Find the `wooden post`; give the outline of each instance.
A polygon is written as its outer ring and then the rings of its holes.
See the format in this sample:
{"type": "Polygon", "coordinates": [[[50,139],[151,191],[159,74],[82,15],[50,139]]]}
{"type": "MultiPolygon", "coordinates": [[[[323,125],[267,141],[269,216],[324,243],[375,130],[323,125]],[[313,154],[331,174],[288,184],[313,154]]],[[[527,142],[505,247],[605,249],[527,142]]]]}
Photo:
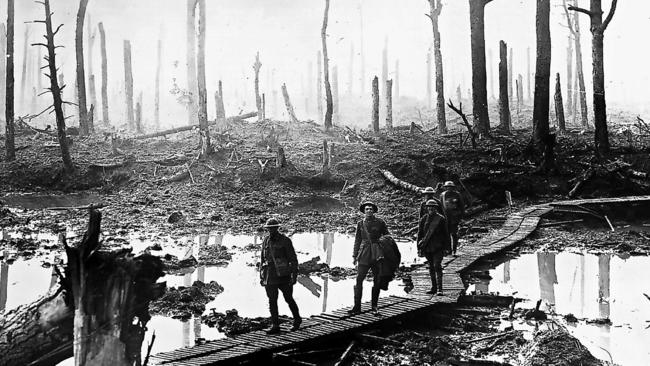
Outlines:
{"type": "Polygon", "coordinates": [[[276,159],[276,168],[281,168],[286,167],[287,164],[285,152],[283,147],[278,145],[278,149],[276,159]]]}
{"type": "Polygon", "coordinates": [[[338,67],[334,65],[332,76],[332,87],[333,109],[333,124],[338,125],[340,121],[339,108],[339,96],[338,67]]]}
{"type": "Polygon", "coordinates": [[[79,0],[79,8],[77,13],[75,35],[76,74],[77,99],[79,114],[80,135],[87,135],[94,131],[88,118],[88,112],[86,94],[86,86],[84,60],[83,43],[83,27],[88,0],[79,0]]]}
{"type": "Polygon", "coordinates": [[[6,90],[5,99],[5,158],[8,162],[15,160],[15,145],[14,106],[14,27],[15,7],[14,0],[8,0],[7,5],[7,14],[6,71],[5,86],[6,90]]]}
{"type": "Polygon", "coordinates": [[[501,39],[500,44],[499,80],[499,106],[500,126],[506,133],[510,133],[511,119],[511,115],[509,105],[508,80],[508,65],[507,46],[505,42],[501,39]]]}
{"type": "Polygon", "coordinates": [[[101,87],[102,109],[102,113],[103,123],[106,125],[110,124],[108,103],[108,99],[107,84],[108,83],[107,66],[106,39],[104,27],[102,21],[98,25],[100,36],[100,42],[102,63],[101,68],[102,66],[101,78],[102,82],[101,87]]]}
{"type": "Polygon", "coordinates": [[[160,78],[162,63],[162,36],[160,36],[158,40],[157,49],[157,63],[155,81],[155,87],[154,94],[155,92],[154,103],[154,122],[157,129],[160,128],[160,78]]]}
{"type": "Polygon", "coordinates": [[[393,79],[386,80],[386,127],[388,131],[392,131],[393,130],[393,126],[392,103],[392,89],[393,79]]]}
{"type": "Polygon", "coordinates": [[[555,110],[558,123],[559,130],[562,132],[566,132],[565,116],[564,111],[562,95],[561,90],[560,78],[560,74],[556,72],[556,80],[554,100],[555,102],[555,110]]]}
{"type": "Polygon", "coordinates": [[[125,95],[127,124],[130,129],[134,129],[134,112],[133,89],[133,76],[132,71],[131,48],[131,44],[129,40],[124,40],[124,59],[125,81],[125,95]]]}
{"type": "Polygon", "coordinates": [[[295,123],[299,123],[299,121],[296,116],[295,113],[294,109],[290,101],[290,100],[286,85],[284,82],[281,87],[281,89],[284,100],[288,115],[289,115],[291,122],[295,123]]]}
{"type": "Polygon", "coordinates": [[[262,65],[259,58],[259,52],[257,52],[254,64],[253,63],[253,68],[255,72],[254,84],[256,105],[258,113],[258,119],[260,122],[263,118],[262,107],[262,103],[260,94],[259,83],[259,75],[260,69],[262,65]]]}
{"type": "Polygon", "coordinates": [[[379,91],[378,78],[379,77],[375,76],[372,81],[372,98],[373,102],[372,107],[372,124],[373,130],[377,135],[379,132],[379,91]]]}

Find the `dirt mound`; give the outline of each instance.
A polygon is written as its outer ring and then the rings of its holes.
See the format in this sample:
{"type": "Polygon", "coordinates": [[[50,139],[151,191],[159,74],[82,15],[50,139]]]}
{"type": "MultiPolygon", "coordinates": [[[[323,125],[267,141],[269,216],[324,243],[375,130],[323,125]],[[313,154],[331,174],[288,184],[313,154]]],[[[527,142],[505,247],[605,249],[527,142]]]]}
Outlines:
{"type": "Polygon", "coordinates": [[[206,284],[200,281],[196,281],[189,287],[169,288],[163,296],[150,304],[149,310],[152,315],[161,315],[175,318],[188,319],[193,315],[201,315],[205,310],[205,306],[225,289],[214,280],[206,284]]]}
{"type": "Polygon", "coordinates": [[[529,366],[599,366],[605,364],[593,356],[579,341],[564,330],[555,330],[553,331],[542,331],[535,334],[535,339],[530,344],[523,348],[520,354],[523,360],[522,365],[529,366]]]}

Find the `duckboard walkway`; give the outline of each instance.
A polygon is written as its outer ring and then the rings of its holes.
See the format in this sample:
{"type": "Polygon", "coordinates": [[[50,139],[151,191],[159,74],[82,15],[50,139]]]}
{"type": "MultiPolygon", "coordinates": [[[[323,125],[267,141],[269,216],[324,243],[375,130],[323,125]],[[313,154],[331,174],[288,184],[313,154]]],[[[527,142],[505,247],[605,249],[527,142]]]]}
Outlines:
{"type": "Polygon", "coordinates": [[[238,364],[258,360],[268,360],[273,354],[301,346],[334,339],[348,334],[352,334],[419,311],[426,310],[441,304],[456,302],[465,289],[460,273],[482,258],[503,251],[516,245],[534,231],[542,217],[557,208],[569,206],[650,203],[650,195],[630,197],[577,200],[557,202],[532,206],[509,215],[503,226],[473,243],[466,244],[458,248],[457,257],[447,257],[443,262],[443,288],[444,296],[433,296],[426,293],[431,287],[428,269],[424,267],[415,270],[411,273],[414,289],[406,296],[392,296],[380,298],[378,305],[380,316],[376,316],[370,312],[370,303],[366,302],[362,304],[362,314],[351,315],[346,312],[352,307],[347,307],[313,316],[304,320],[299,331],[289,331],[290,324],[283,324],[281,334],[268,335],[262,331],[256,331],[232,337],[215,340],[204,344],[153,355],[150,360],[151,365],[190,365],[194,366],[238,364]]]}

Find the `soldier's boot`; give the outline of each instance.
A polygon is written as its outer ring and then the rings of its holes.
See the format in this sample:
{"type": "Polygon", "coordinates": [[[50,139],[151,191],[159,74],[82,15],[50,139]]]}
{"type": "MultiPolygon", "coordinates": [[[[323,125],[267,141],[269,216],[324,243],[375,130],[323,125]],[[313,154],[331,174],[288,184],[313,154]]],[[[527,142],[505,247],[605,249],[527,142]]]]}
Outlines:
{"type": "Polygon", "coordinates": [[[291,328],[291,332],[292,331],[298,330],[302,322],[302,319],[299,313],[299,310],[295,300],[291,299],[291,301],[288,301],[288,305],[291,311],[293,319],[293,324],[291,328]]]}
{"type": "Polygon", "coordinates": [[[443,275],[441,270],[440,272],[436,273],[437,291],[436,295],[441,296],[443,296],[444,295],[443,290],[443,283],[442,279],[443,275]]]}
{"type": "Polygon", "coordinates": [[[372,312],[375,316],[379,316],[381,315],[378,310],[378,301],[381,288],[373,286],[372,288],[371,297],[371,306],[372,312]]]}
{"type": "Polygon", "coordinates": [[[347,312],[350,314],[360,314],[361,312],[361,307],[362,287],[360,286],[354,286],[354,305],[352,309],[347,312]]]}
{"type": "Polygon", "coordinates": [[[436,294],[437,290],[437,287],[436,274],[432,263],[429,263],[429,272],[432,285],[430,290],[425,293],[429,294],[436,294]]]}
{"type": "Polygon", "coordinates": [[[272,302],[269,304],[269,308],[271,316],[271,327],[268,329],[266,329],[266,333],[269,334],[275,334],[280,333],[279,318],[278,307],[277,302],[273,303],[272,302]]]}

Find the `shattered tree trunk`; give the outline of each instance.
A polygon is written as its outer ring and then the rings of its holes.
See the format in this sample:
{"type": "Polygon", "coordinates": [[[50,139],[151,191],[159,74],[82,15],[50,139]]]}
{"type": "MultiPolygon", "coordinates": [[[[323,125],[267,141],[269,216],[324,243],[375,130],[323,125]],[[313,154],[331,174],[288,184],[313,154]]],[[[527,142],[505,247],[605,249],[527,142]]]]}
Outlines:
{"type": "Polygon", "coordinates": [[[129,40],[124,40],[124,59],[125,81],[125,91],[126,113],[127,121],[129,129],[134,130],[134,122],[133,79],[132,71],[131,48],[131,44],[129,40]]]}
{"type": "Polygon", "coordinates": [[[93,128],[88,118],[88,111],[86,97],[86,86],[84,60],[83,47],[83,29],[85,16],[88,0],[79,0],[79,8],[77,13],[75,35],[76,74],[77,96],[79,115],[80,135],[87,135],[91,133],[93,128]]]}
{"type": "MultiPolygon", "coordinates": [[[[582,57],[581,37],[579,17],[576,15],[571,16],[568,10],[566,0],[563,1],[565,14],[567,21],[567,25],[571,34],[573,37],[576,56],[576,73],[575,77],[578,85],[579,93],[578,98],[574,98],[574,105],[580,103],[581,119],[581,124],[583,128],[588,128],[588,110],[586,98],[586,89],[584,77],[582,57]]],[[[577,0],[574,0],[574,5],[578,6],[577,0]]]]}
{"type": "Polygon", "coordinates": [[[7,0],[7,19],[6,68],[5,121],[5,157],[6,161],[11,161],[15,160],[15,141],[14,110],[14,23],[15,7],[14,0],[7,0]]]}
{"type": "Polygon", "coordinates": [[[429,0],[430,10],[429,18],[431,19],[434,43],[434,47],[435,77],[436,103],[437,120],[438,128],[438,133],[443,134],[447,133],[446,117],[445,110],[444,81],[443,65],[442,61],[441,44],[441,38],[438,23],[442,8],[442,4],[441,0],[429,0]]]}
{"type": "Polygon", "coordinates": [[[400,92],[399,85],[399,59],[396,59],[395,63],[394,84],[394,91],[393,96],[394,94],[394,99],[398,101],[399,104],[400,92]]]}
{"type": "Polygon", "coordinates": [[[325,7],[321,32],[321,36],[323,56],[323,69],[326,103],[326,107],[324,125],[325,129],[328,130],[332,127],[332,120],[333,108],[332,93],[329,78],[329,63],[327,47],[327,34],[328,16],[330,0],[325,0],[325,7]]]}
{"type": "Polygon", "coordinates": [[[556,80],[554,100],[555,104],[555,110],[558,123],[558,127],[561,132],[565,132],[566,130],[565,116],[562,97],[560,79],[560,74],[556,72],[556,80]]]}
{"type": "Polygon", "coordinates": [[[198,123],[198,102],[197,104],[198,86],[196,77],[197,75],[196,47],[196,32],[195,28],[196,24],[196,12],[197,0],[187,0],[186,29],[186,42],[187,46],[186,51],[187,78],[188,82],[188,124],[194,124],[198,123]]]}
{"type": "Polygon", "coordinates": [[[499,83],[499,105],[500,127],[505,133],[510,133],[511,127],[511,115],[509,103],[508,86],[508,74],[507,49],[507,45],[502,39],[500,42],[499,83]]]}
{"type": "Polygon", "coordinates": [[[150,301],[158,297],[162,292],[161,286],[156,284],[156,280],[163,275],[161,261],[153,256],[145,255],[134,258],[124,251],[110,252],[98,251],[100,244],[99,239],[101,215],[98,210],[91,210],[88,229],[80,245],[76,247],[71,247],[64,243],[68,261],[65,282],[69,283],[75,309],[74,322],[74,356],[76,365],[140,365],[140,350],[144,336],[146,323],[149,318],[148,307],[150,301]],[[135,317],[139,318],[137,325],[132,324],[135,317]]]}
{"type": "Polygon", "coordinates": [[[258,121],[262,121],[263,119],[262,106],[262,102],[260,94],[259,83],[259,73],[262,65],[259,58],[259,53],[257,51],[255,61],[253,67],[255,73],[254,80],[254,86],[256,106],[258,114],[258,121]]]}
{"type": "Polygon", "coordinates": [[[137,102],[135,106],[135,118],[136,132],[140,134],[144,132],[143,130],[142,121],[142,107],[140,102],[137,102]]]}
{"type": "Polygon", "coordinates": [[[513,86],[514,82],[513,77],[513,49],[511,48],[509,49],[507,70],[508,72],[508,80],[507,78],[508,86],[508,93],[509,101],[511,105],[514,100],[515,96],[515,94],[513,86]]]}
{"type": "Polygon", "coordinates": [[[29,28],[29,24],[25,24],[24,38],[25,42],[23,44],[23,55],[21,77],[21,94],[20,107],[24,113],[27,106],[25,94],[27,90],[27,65],[28,55],[29,35],[30,37],[29,28]]]}
{"type": "Polygon", "coordinates": [[[109,114],[107,85],[108,83],[107,60],[106,45],[106,39],[104,27],[102,21],[98,25],[100,36],[100,43],[102,63],[101,65],[102,69],[101,74],[101,82],[102,114],[103,123],[106,125],[110,124],[109,114]]]}
{"type": "Polygon", "coordinates": [[[393,79],[386,80],[386,127],[388,131],[392,131],[393,129],[392,96],[392,89],[393,79]]]}
{"type": "Polygon", "coordinates": [[[375,76],[372,81],[372,113],[371,117],[373,130],[377,135],[379,132],[379,83],[378,78],[379,77],[375,76]]]}
{"type": "MultiPolygon", "coordinates": [[[[388,42],[387,37],[384,40],[384,46],[382,52],[382,71],[380,83],[380,99],[385,99],[386,95],[386,90],[381,88],[386,88],[386,82],[388,79],[388,42]]],[[[385,108],[380,106],[380,119],[385,118],[386,114],[385,108]]]]}
{"type": "Polygon", "coordinates": [[[595,146],[597,153],[601,156],[605,155],[609,153],[610,147],[607,125],[604,72],[604,33],[612,19],[616,9],[617,4],[617,0],[612,0],[611,7],[607,16],[603,21],[603,14],[601,0],[591,0],[590,6],[590,10],[583,9],[575,7],[568,8],[589,15],[591,21],[592,43],[592,60],[593,92],[594,123],[595,129],[595,146]]]}
{"type": "MultiPolygon", "coordinates": [[[[225,120],[226,116],[225,111],[224,100],[222,82],[220,79],[218,82],[218,89],[216,93],[217,97],[216,104],[217,109],[216,110],[216,115],[217,121],[221,120],[225,120]]],[[[263,99],[262,108],[262,112],[264,109],[264,101],[263,99]]]]}
{"type": "Polygon", "coordinates": [[[572,37],[569,31],[567,50],[567,65],[566,84],[566,88],[567,110],[569,112],[573,111],[573,95],[572,91],[573,81],[573,68],[574,64],[573,57],[573,42],[572,37]]]}
{"type": "Polygon", "coordinates": [[[90,14],[88,14],[87,27],[87,32],[88,42],[87,46],[88,64],[88,69],[89,93],[91,105],[97,108],[97,102],[95,84],[95,78],[93,66],[93,48],[95,41],[96,33],[92,31],[92,23],[90,14]]]}
{"type": "Polygon", "coordinates": [[[333,111],[333,124],[337,126],[340,122],[339,105],[339,86],[338,71],[338,67],[334,65],[332,76],[333,80],[332,85],[333,111]]]}
{"type": "MultiPolygon", "coordinates": [[[[137,136],[133,138],[137,140],[152,138],[165,136],[171,134],[192,130],[198,128],[198,124],[194,124],[196,125],[191,125],[174,128],[153,133],[137,136]]],[[[231,121],[241,121],[245,119],[250,118],[257,116],[257,112],[251,112],[237,116],[233,116],[226,118],[226,122],[231,121]]],[[[215,121],[211,121],[208,125],[215,125],[218,123],[215,121]]]]}
{"type": "Polygon", "coordinates": [[[2,102],[6,100],[6,81],[7,51],[7,37],[6,28],[4,23],[0,23],[0,55],[3,55],[0,58],[0,116],[4,115],[4,107],[2,107],[2,102]]]}
{"type": "Polygon", "coordinates": [[[207,115],[207,95],[206,78],[205,55],[206,31],[206,5],[205,0],[198,0],[199,15],[198,32],[197,76],[198,92],[198,116],[199,126],[202,138],[201,153],[201,157],[206,157],[213,152],[211,144],[207,115]]]}
{"type": "Polygon", "coordinates": [[[317,86],[316,84],[317,91],[316,95],[317,99],[317,104],[318,118],[317,123],[323,121],[323,108],[322,85],[322,62],[321,51],[317,51],[317,86]]]}
{"type": "Polygon", "coordinates": [[[160,78],[162,63],[162,37],[159,37],[157,47],[157,63],[155,80],[154,101],[154,122],[157,130],[160,126],[160,78]]]}
{"type": "Polygon", "coordinates": [[[489,134],[490,122],[488,112],[486,69],[485,50],[484,20],[485,6],[492,0],[469,0],[470,14],[471,46],[472,72],[472,94],[474,125],[480,134],[489,134]]]}
{"type": "Polygon", "coordinates": [[[488,49],[488,58],[487,65],[489,72],[489,83],[490,99],[494,100],[495,98],[494,89],[494,85],[493,64],[493,59],[492,48],[488,49]]]}
{"type": "Polygon", "coordinates": [[[289,115],[291,122],[295,123],[299,123],[299,121],[296,116],[295,112],[290,100],[286,85],[284,82],[281,87],[281,89],[284,100],[288,115],[289,115]]]}

